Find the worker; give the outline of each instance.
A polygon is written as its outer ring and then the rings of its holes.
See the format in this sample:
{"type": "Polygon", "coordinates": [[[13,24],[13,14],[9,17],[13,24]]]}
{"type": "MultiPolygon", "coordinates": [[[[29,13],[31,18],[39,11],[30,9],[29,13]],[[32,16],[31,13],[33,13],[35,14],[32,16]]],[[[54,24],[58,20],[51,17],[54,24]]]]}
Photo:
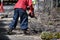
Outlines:
{"type": "Polygon", "coordinates": [[[29,11],[27,12],[29,12],[29,16],[32,17],[34,17],[34,9],[32,4],[32,0],[18,0],[14,7],[14,13],[12,22],[9,24],[8,34],[11,34],[12,32],[16,27],[18,20],[19,16],[20,18],[20,26],[21,30],[25,33],[23,34],[27,34],[28,24],[28,15],[26,11],[26,10],[28,6],[29,11]]]}

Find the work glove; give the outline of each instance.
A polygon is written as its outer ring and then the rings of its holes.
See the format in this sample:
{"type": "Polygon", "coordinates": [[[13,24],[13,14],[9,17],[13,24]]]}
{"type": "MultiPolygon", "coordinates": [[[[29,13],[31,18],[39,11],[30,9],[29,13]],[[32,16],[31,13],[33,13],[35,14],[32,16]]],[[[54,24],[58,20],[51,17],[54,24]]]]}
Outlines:
{"type": "Polygon", "coordinates": [[[32,18],[34,18],[35,15],[34,12],[29,11],[28,17],[29,16],[32,18]]]}

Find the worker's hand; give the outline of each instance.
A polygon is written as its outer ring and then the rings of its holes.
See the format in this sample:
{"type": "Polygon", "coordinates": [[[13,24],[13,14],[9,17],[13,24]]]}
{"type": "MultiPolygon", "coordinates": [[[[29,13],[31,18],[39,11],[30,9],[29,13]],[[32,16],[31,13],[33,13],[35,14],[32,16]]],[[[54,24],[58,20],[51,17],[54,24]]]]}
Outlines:
{"type": "Polygon", "coordinates": [[[35,16],[34,12],[29,12],[29,14],[28,15],[32,18],[36,17],[35,16]]]}
{"type": "Polygon", "coordinates": [[[31,7],[27,6],[27,10],[31,9],[29,8],[31,7]]]}

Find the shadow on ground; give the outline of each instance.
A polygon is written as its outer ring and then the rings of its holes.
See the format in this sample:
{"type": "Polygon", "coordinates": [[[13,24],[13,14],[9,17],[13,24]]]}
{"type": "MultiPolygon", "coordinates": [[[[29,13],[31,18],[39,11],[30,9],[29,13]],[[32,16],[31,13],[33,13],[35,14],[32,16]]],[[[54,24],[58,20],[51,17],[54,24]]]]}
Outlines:
{"type": "Polygon", "coordinates": [[[3,28],[0,28],[0,40],[11,40],[6,36],[6,32],[7,30],[3,28]]]}
{"type": "Polygon", "coordinates": [[[0,20],[0,29],[2,26],[2,28],[6,26],[7,25],[9,24],[7,23],[3,23],[8,21],[6,20],[0,20]]]}
{"type": "Polygon", "coordinates": [[[4,28],[4,27],[9,24],[3,23],[7,21],[5,20],[0,20],[0,35],[2,32],[6,32],[8,30],[4,28]]]}
{"type": "Polygon", "coordinates": [[[0,33],[0,40],[11,40],[5,35],[1,35],[0,33]]]}
{"type": "Polygon", "coordinates": [[[6,24],[3,22],[7,20],[0,20],[0,40],[10,40],[5,34],[6,30],[7,31],[4,27],[8,24],[6,24]]]}

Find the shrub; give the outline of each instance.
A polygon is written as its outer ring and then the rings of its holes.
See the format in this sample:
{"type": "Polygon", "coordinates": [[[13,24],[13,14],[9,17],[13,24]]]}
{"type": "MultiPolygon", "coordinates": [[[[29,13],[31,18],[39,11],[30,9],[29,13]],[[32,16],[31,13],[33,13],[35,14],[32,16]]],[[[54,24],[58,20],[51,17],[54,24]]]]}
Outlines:
{"type": "Polygon", "coordinates": [[[59,39],[60,37],[60,32],[56,32],[54,35],[55,38],[59,39]]]}
{"type": "Polygon", "coordinates": [[[53,34],[50,32],[42,32],[41,34],[41,38],[44,40],[49,40],[53,38],[53,34]]]}

